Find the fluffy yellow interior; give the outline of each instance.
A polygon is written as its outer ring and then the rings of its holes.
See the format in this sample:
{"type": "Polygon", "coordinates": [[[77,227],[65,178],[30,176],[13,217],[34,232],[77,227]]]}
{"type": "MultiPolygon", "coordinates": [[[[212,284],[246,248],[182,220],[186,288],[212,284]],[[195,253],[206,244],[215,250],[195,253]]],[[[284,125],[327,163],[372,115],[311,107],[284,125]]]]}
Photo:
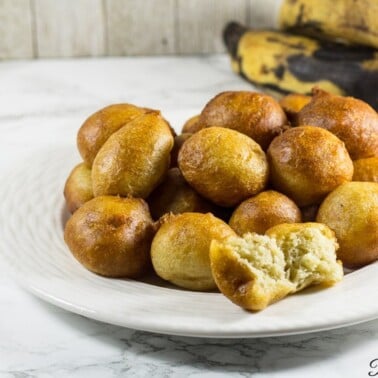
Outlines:
{"type": "Polygon", "coordinates": [[[343,272],[341,264],[337,262],[335,253],[337,246],[336,241],[326,236],[317,228],[304,228],[296,232],[279,235],[275,238],[278,246],[284,252],[286,263],[285,270],[287,278],[296,285],[297,291],[312,284],[332,284],[341,280],[343,276],[343,272]]]}
{"type": "Polygon", "coordinates": [[[274,279],[284,279],[285,277],[283,270],[286,264],[284,255],[281,249],[279,249],[275,240],[267,236],[251,233],[244,235],[244,238],[233,237],[227,240],[232,244],[233,250],[242,258],[246,260],[250,263],[252,263],[252,267],[257,269],[267,274],[274,279]]]}
{"type": "Polygon", "coordinates": [[[286,262],[284,253],[278,246],[275,239],[255,233],[248,233],[242,237],[231,237],[227,239],[227,247],[231,248],[238,256],[242,260],[247,263],[249,268],[260,286],[266,289],[270,287],[272,289],[279,283],[280,286],[289,286],[289,291],[295,290],[295,288],[286,277],[287,276],[285,270],[286,262]]]}
{"type": "Polygon", "coordinates": [[[342,265],[336,259],[336,252],[337,244],[335,240],[326,236],[319,229],[315,228],[304,228],[300,230],[274,236],[261,235],[254,233],[248,233],[242,237],[231,237],[227,239],[225,245],[233,251],[241,259],[246,263],[260,286],[274,290],[277,286],[290,288],[289,292],[295,292],[313,284],[331,285],[341,280],[343,276],[342,265]]]}

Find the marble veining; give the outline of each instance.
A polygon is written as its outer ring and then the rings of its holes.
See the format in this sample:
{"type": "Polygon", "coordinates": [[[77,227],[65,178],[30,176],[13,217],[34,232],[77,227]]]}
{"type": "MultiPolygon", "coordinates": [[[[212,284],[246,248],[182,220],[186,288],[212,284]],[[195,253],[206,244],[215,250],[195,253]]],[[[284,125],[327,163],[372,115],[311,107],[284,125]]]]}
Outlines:
{"type": "MultiPolygon", "coordinates": [[[[10,276],[4,262],[0,260],[0,377],[28,378],[33,377],[209,377],[366,377],[378,375],[378,369],[369,366],[370,361],[378,358],[378,320],[336,330],[296,336],[258,339],[206,339],[169,336],[131,330],[97,322],[68,312],[41,301],[19,287],[10,276]]],[[[182,109],[184,119],[189,111],[198,112],[212,95],[227,89],[250,89],[251,87],[231,72],[226,56],[90,59],[60,61],[50,60],[34,62],[0,62],[0,131],[0,177],[32,151],[51,144],[75,142],[73,132],[90,113],[109,103],[125,101],[158,108],[168,112],[174,108],[182,109]]]]}

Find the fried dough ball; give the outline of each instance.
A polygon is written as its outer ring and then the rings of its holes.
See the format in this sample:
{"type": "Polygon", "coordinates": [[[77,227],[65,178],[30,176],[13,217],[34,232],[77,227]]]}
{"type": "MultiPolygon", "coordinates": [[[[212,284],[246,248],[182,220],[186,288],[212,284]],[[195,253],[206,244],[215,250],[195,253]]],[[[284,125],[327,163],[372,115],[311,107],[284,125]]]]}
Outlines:
{"type": "Polygon", "coordinates": [[[188,133],[192,134],[198,131],[203,128],[199,122],[200,115],[195,115],[187,120],[183,126],[182,130],[182,134],[184,134],[188,133]]]}
{"type": "Polygon", "coordinates": [[[156,220],[167,213],[177,214],[187,212],[197,212],[201,213],[214,212],[216,206],[200,196],[195,190],[188,185],[178,168],[173,168],[168,171],[167,176],[163,182],[151,195],[148,200],[152,216],[156,220]]]}
{"type": "Polygon", "coordinates": [[[230,207],[238,204],[245,199],[263,190],[266,184],[268,176],[268,166],[265,154],[257,143],[248,137],[236,131],[220,127],[209,127],[199,131],[186,141],[180,150],[178,160],[179,167],[186,181],[200,194],[220,206],[230,207]]]}
{"type": "Polygon", "coordinates": [[[275,191],[270,190],[262,192],[255,196],[244,201],[236,208],[231,217],[229,224],[236,232],[237,234],[241,236],[248,232],[254,232],[260,234],[264,234],[266,230],[275,225],[283,223],[296,223],[301,222],[301,214],[299,209],[295,203],[285,195],[275,191]]]}
{"type": "Polygon", "coordinates": [[[68,221],[65,228],[64,238],[74,257],[90,271],[108,277],[125,277],[134,278],[140,276],[146,272],[150,266],[150,257],[149,252],[154,230],[153,222],[149,213],[147,204],[141,199],[123,198],[108,196],[101,196],[93,199],[86,203],[76,211],[68,221]]]}
{"type": "Polygon", "coordinates": [[[186,289],[204,291],[216,289],[216,285],[213,279],[210,267],[209,252],[210,244],[212,240],[221,240],[229,236],[235,236],[234,231],[225,223],[211,214],[189,213],[168,216],[160,227],[153,240],[151,250],[152,264],[157,274],[162,278],[186,289]]]}
{"type": "Polygon", "coordinates": [[[142,108],[129,104],[115,104],[106,107],[94,113],[86,120],[78,131],[77,140],[77,145],[80,153],[85,163],[90,167],[92,166],[95,157],[102,146],[111,135],[127,123],[149,111],[148,109],[142,108]]]}
{"type": "Polygon", "coordinates": [[[174,137],[174,144],[173,148],[171,152],[171,162],[170,166],[173,167],[177,167],[177,162],[178,154],[184,142],[192,136],[192,133],[184,133],[174,137]]]}
{"type": "Polygon", "coordinates": [[[92,171],[93,190],[95,196],[106,195],[112,195],[131,196],[141,198],[145,198],[160,184],[169,168],[170,160],[170,154],[174,141],[168,124],[161,116],[159,112],[149,112],[128,123],[111,135],[98,152],[93,164],[92,171]]]}
{"type": "Polygon", "coordinates": [[[210,257],[212,273],[219,289],[226,297],[236,304],[248,310],[255,311],[261,310],[288,295],[311,285],[317,285],[330,286],[340,281],[343,276],[342,264],[336,261],[336,252],[337,244],[333,234],[326,226],[313,223],[300,224],[280,224],[267,231],[267,235],[261,235],[254,233],[248,233],[242,237],[230,237],[222,241],[212,241],[210,248],[210,257]]]}
{"type": "Polygon", "coordinates": [[[93,198],[92,182],[91,175],[91,170],[85,163],[81,163],[74,167],[66,181],[64,189],[64,194],[68,210],[73,213],[80,207],[85,203],[93,198]]]}
{"type": "Polygon", "coordinates": [[[350,97],[345,97],[334,95],[318,89],[314,89],[312,101],[301,110],[297,117],[297,125],[309,125],[321,127],[331,132],[344,142],[352,160],[375,156],[378,157],[378,114],[366,103],[360,100],[350,97]]]}
{"type": "Polygon", "coordinates": [[[292,128],[274,139],[268,150],[268,156],[271,172],[271,181],[274,188],[292,198],[298,206],[302,207],[319,203],[325,196],[339,185],[352,179],[353,173],[353,164],[343,142],[330,132],[322,128],[307,126],[292,128]]]}
{"type": "Polygon", "coordinates": [[[378,183],[368,182],[350,182],[342,185],[329,194],[321,205],[317,217],[317,221],[328,225],[335,233],[340,246],[338,253],[338,258],[342,260],[347,267],[354,268],[366,265],[378,259],[378,183]]]}
{"type": "Polygon", "coordinates": [[[276,100],[266,94],[244,91],[227,91],[219,94],[209,101],[201,113],[199,122],[202,127],[210,127],[215,126],[233,129],[250,137],[255,141],[265,150],[276,135],[280,134],[286,128],[287,122],[286,115],[276,100]]]}
{"type": "Polygon", "coordinates": [[[307,95],[301,94],[293,93],[287,95],[280,100],[279,103],[285,112],[286,115],[290,122],[296,124],[296,119],[297,115],[301,109],[311,101],[312,97],[307,95]]]}
{"type": "Polygon", "coordinates": [[[353,161],[354,167],[353,181],[359,181],[378,182],[378,157],[373,157],[369,158],[361,159],[353,161]]]}

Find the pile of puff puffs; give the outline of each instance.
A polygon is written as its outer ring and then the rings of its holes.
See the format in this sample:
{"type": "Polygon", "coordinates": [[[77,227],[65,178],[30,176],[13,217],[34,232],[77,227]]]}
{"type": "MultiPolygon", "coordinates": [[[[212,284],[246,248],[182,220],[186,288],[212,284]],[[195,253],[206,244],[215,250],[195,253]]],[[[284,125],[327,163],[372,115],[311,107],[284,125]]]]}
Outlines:
{"type": "Polygon", "coordinates": [[[65,225],[64,238],[74,257],[89,270],[102,276],[135,279],[153,273],[181,288],[199,291],[220,291],[233,302],[248,310],[255,311],[309,286],[330,287],[343,279],[343,266],[354,270],[378,260],[378,114],[366,103],[356,98],[337,96],[315,88],[311,96],[291,94],[278,101],[266,94],[244,91],[231,91],[220,93],[208,102],[200,113],[187,121],[178,136],[159,111],[128,104],[110,105],[91,115],[78,130],[77,143],[83,162],[74,168],[67,179],[64,191],[67,206],[72,215],[65,225]]]}

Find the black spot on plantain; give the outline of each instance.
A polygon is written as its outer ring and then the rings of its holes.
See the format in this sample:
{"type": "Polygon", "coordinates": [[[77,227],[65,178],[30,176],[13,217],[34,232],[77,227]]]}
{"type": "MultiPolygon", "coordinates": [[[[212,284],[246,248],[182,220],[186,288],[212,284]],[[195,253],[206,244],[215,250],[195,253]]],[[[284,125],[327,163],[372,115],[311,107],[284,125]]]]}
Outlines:
{"type": "Polygon", "coordinates": [[[365,59],[357,60],[355,56],[345,54],[346,59],[333,60],[331,59],[320,59],[319,55],[309,56],[298,54],[289,57],[287,69],[299,80],[305,82],[311,82],[315,84],[321,80],[328,80],[337,86],[348,95],[356,97],[370,104],[374,109],[378,110],[378,91],[375,90],[378,86],[378,71],[364,69],[362,65],[365,59]]]}
{"type": "Polygon", "coordinates": [[[333,62],[344,61],[355,61],[361,63],[365,60],[375,59],[376,50],[368,47],[360,46],[348,46],[341,44],[337,44],[329,42],[323,42],[320,48],[314,52],[314,57],[324,60],[329,60],[333,62]]]}
{"type": "Polygon", "coordinates": [[[304,16],[304,6],[305,8],[304,4],[301,4],[300,6],[298,15],[297,15],[295,24],[298,25],[302,25],[304,16]]]}
{"type": "Polygon", "coordinates": [[[242,67],[242,63],[240,63],[240,76],[247,81],[260,88],[266,88],[278,93],[285,94],[293,93],[291,91],[281,88],[277,85],[272,83],[268,84],[265,83],[263,84],[250,78],[243,72],[242,67]]]}
{"type": "Polygon", "coordinates": [[[260,74],[266,75],[267,74],[271,71],[270,70],[267,65],[263,64],[260,68],[260,74]]]}
{"type": "Polygon", "coordinates": [[[281,64],[279,65],[274,69],[273,70],[274,73],[276,77],[280,80],[283,78],[285,71],[285,66],[281,64]]]}
{"type": "Polygon", "coordinates": [[[292,26],[286,28],[287,31],[292,33],[294,34],[305,35],[315,37],[322,38],[324,34],[324,32],[322,28],[322,23],[318,21],[313,20],[309,20],[304,23],[300,24],[295,24],[292,26]]]}

